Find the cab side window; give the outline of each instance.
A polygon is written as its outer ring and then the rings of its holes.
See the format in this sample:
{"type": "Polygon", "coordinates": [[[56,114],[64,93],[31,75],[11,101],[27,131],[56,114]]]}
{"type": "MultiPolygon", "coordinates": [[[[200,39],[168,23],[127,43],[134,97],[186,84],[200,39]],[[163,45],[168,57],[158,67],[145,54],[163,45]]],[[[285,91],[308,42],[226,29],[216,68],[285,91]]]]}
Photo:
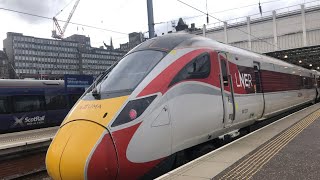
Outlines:
{"type": "Polygon", "coordinates": [[[210,65],[211,65],[210,61],[210,57],[208,53],[205,53],[198,56],[190,62],[174,77],[169,86],[169,87],[181,81],[189,79],[204,79],[208,77],[210,73],[210,65]]]}

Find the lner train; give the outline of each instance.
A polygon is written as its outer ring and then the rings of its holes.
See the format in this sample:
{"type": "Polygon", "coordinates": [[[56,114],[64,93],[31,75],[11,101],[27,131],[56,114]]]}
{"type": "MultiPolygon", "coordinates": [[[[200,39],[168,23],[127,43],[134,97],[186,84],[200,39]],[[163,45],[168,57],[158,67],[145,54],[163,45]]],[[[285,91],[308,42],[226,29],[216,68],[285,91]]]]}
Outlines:
{"type": "Polygon", "coordinates": [[[89,89],[71,110],[61,125],[47,152],[46,164],[49,175],[54,179],[152,179],[174,165],[182,155],[187,156],[196,153],[199,149],[199,144],[205,144],[215,138],[235,131],[262,120],[288,110],[291,108],[316,101],[319,94],[316,87],[316,72],[305,69],[285,62],[224,44],[203,37],[187,34],[171,34],[151,39],[139,45],[132,50],[112,68],[106,71],[89,89]]]}

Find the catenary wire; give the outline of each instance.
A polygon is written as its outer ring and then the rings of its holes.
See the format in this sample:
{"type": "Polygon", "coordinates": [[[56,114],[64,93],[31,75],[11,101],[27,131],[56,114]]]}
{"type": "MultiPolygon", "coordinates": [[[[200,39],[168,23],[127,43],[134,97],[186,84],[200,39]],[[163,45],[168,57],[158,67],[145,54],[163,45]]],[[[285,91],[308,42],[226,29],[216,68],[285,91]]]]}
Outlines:
{"type": "MultiPolygon", "coordinates": [[[[210,14],[214,14],[221,13],[229,11],[242,9],[248,7],[254,6],[258,4],[259,3],[254,3],[256,4],[252,4],[239,7],[235,8],[227,9],[219,11],[211,12],[208,13],[210,14]]],[[[189,19],[191,19],[201,17],[207,15],[205,14],[201,14],[203,15],[188,16],[183,18],[184,20],[189,19]]],[[[271,0],[273,1],[268,1],[262,2],[259,4],[264,4],[280,1],[284,1],[282,0],[271,0]]],[[[167,23],[175,20],[169,20],[171,21],[166,21],[155,23],[156,24],[162,24],[167,23]]]]}
{"type": "MultiPolygon", "coordinates": [[[[90,25],[83,24],[74,22],[69,22],[70,24],[77,25],[90,28],[95,29],[111,32],[125,35],[128,35],[128,33],[126,33],[118,31],[108,29],[97,27],[90,25]]],[[[26,15],[35,17],[45,19],[52,20],[52,18],[44,16],[33,14],[11,9],[0,7],[0,10],[8,11],[12,12],[26,15]]],[[[64,20],[58,20],[56,21],[63,22],[67,22],[64,20]]]]}
{"type": "Polygon", "coordinates": [[[66,6],[61,9],[55,16],[55,17],[59,15],[63,10],[71,4],[71,2],[75,1],[74,0],[70,0],[66,5],[66,6]]]}
{"type": "MultiPolygon", "coordinates": [[[[238,30],[257,39],[268,44],[278,48],[281,49],[278,45],[278,47],[273,44],[263,40],[263,39],[257,37],[240,29],[236,27],[231,27],[238,30]]],[[[186,3],[180,0],[176,0],[179,2],[191,8],[200,12],[204,14],[207,14],[201,10],[186,3]]],[[[225,23],[226,23],[226,22],[219,19],[215,17],[210,14],[209,15],[209,16],[217,20],[218,21],[225,23]]]]}

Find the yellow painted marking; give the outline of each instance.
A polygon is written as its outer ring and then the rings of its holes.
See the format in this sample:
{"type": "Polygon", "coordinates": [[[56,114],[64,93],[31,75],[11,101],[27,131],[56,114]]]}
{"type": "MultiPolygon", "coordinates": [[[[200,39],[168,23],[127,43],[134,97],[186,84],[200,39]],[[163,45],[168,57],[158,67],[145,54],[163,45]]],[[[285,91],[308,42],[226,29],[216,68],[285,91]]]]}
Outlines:
{"type": "Polygon", "coordinates": [[[177,51],[176,53],[176,50],[173,50],[169,52],[171,53],[169,54],[176,55],[177,51]]]}
{"type": "MultiPolygon", "coordinates": [[[[263,148],[264,151],[260,152],[261,153],[256,153],[256,155],[255,156],[259,158],[248,160],[247,161],[245,164],[247,164],[246,167],[240,167],[243,168],[239,171],[236,171],[235,173],[240,176],[246,173],[249,170],[247,169],[248,167],[251,168],[255,167],[259,164],[255,163],[253,167],[252,163],[256,162],[260,162],[259,160],[267,155],[271,155],[269,154],[275,151],[273,150],[278,147],[280,141],[280,145],[282,142],[286,142],[288,133],[284,134],[281,138],[277,138],[277,140],[272,142],[271,147],[273,149],[263,148]],[[279,142],[277,143],[275,145],[275,142],[279,142]]],[[[296,130],[296,128],[292,129],[291,130],[291,131],[296,130]]],[[[298,127],[298,129],[301,124],[299,124],[299,125],[295,127],[298,127]]],[[[270,148],[270,143],[269,146],[270,148]]],[[[235,175],[234,173],[233,176],[235,175]]]]}
{"type": "Polygon", "coordinates": [[[248,172],[246,177],[248,177],[248,179],[252,178],[253,175],[257,172],[268,162],[282,149],[292,140],[299,134],[308,126],[312,123],[308,123],[306,126],[301,129],[297,130],[294,135],[293,135],[284,143],[280,145],[279,146],[274,152],[275,153],[270,154],[270,156],[265,158],[260,162],[262,163],[259,163],[259,166],[256,166],[255,169],[250,169],[252,170],[248,172]]]}
{"type": "Polygon", "coordinates": [[[99,100],[80,100],[76,105],[69,113],[65,119],[62,124],[65,124],[73,120],[81,119],[85,119],[94,121],[106,127],[118,111],[122,106],[126,100],[127,100],[128,96],[121,96],[123,97],[118,97],[109,99],[99,100]],[[102,117],[106,114],[104,113],[108,113],[106,117],[104,118],[102,117]]]}
{"type": "MultiPolygon", "coordinates": [[[[240,171],[238,171],[235,173],[242,175],[240,174],[244,174],[247,172],[248,168],[252,167],[252,162],[259,162],[260,159],[265,157],[266,156],[270,155],[270,153],[271,153],[277,148],[284,142],[288,139],[288,134],[289,136],[291,132],[296,130],[296,128],[294,128],[289,131],[281,136],[281,138],[278,138],[274,141],[273,141],[264,148],[262,148],[261,152],[255,154],[254,158],[250,159],[249,161],[249,159],[243,164],[247,166],[242,166],[240,171]]],[[[255,165],[257,165],[256,163],[255,165]]]]}
{"type": "Polygon", "coordinates": [[[300,129],[304,126],[300,127],[293,132],[292,132],[293,134],[288,135],[288,137],[283,141],[277,144],[278,145],[274,147],[270,153],[268,153],[265,155],[259,158],[257,163],[256,163],[254,167],[252,166],[245,171],[242,175],[245,175],[246,178],[248,178],[248,176],[253,175],[252,172],[257,172],[255,170],[263,165],[267,162],[273,157],[284,147],[297,135],[304,129],[300,129]]]}
{"type": "MultiPolygon", "coordinates": [[[[237,172],[238,174],[243,172],[237,172]]],[[[263,154],[265,153],[261,153],[259,154],[263,154]]],[[[255,161],[253,159],[250,160],[255,161]]],[[[244,167],[243,169],[245,169],[244,167]]],[[[281,140],[281,139],[280,138],[280,140],[281,140]]]]}
{"type": "Polygon", "coordinates": [[[290,128],[274,139],[265,145],[253,154],[239,164],[222,177],[219,179],[250,179],[268,162],[282,149],[307,127],[320,117],[320,110],[318,110],[311,114],[299,122],[294,125],[290,128]]]}

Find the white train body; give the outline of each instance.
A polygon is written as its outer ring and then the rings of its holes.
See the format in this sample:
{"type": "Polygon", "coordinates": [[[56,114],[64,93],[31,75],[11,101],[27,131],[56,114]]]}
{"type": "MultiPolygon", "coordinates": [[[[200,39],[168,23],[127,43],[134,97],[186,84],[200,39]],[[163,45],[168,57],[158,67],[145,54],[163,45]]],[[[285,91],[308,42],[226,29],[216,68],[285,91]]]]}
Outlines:
{"type": "Polygon", "coordinates": [[[98,80],[97,85],[92,87],[73,108],[62,124],[48,151],[46,162],[49,174],[55,179],[97,179],[122,179],[151,178],[165,167],[169,167],[173,163],[177,153],[200,144],[237,129],[242,128],[295,107],[315,101],[319,97],[315,79],[317,73],[279,60],[250,52],[227,45],[202,37],[184,34],[175,34],[152,39],[140,45],[127,54],[111,71],[98,80]],[[77,163],[77,167],[72,166],[77,163]]]}

